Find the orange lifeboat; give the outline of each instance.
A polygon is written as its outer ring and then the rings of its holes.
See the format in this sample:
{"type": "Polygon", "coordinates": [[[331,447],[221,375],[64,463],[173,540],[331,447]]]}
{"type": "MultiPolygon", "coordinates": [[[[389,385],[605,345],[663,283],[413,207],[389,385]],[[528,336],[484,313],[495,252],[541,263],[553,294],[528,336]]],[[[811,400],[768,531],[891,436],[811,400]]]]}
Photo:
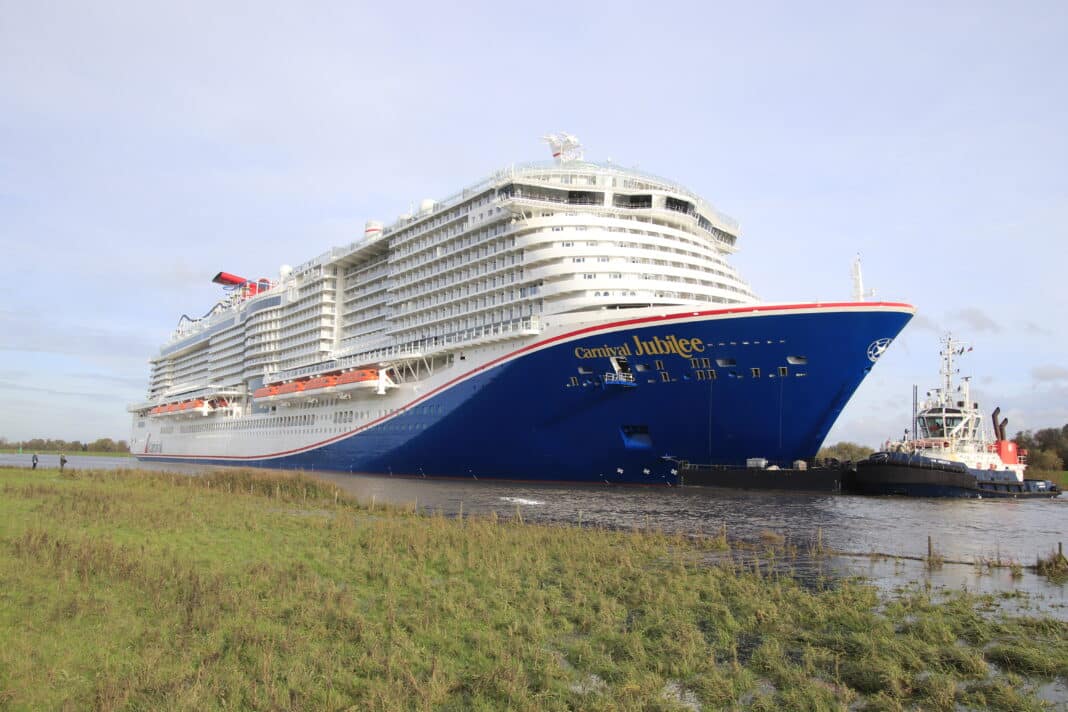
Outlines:
{"type": "Polygon", "coordinates": [[[369,381],[373,381],[378,379],[378,371],[375,369],[359,369],[341,374],[337,379],[337,385],[341,385],[353,383],[357,383],[369,381]]]}
{"type": "Polygon", "coordinates": [[[170,413],[177,412],[180,406],[176,403],[172,403],[165,406],[165,411],[163,412],[170,413]]]}
{"type": "Polygon", "coordinates": [[[261,398],[270,396],[277,395],[279,386],[266,386],[255,390],[253,395],[257,398],[261,398]]]}
{"type": "Polygon", "coordinates": [[[338,377],[334,376],[320,376],[322,377],[313,378],[306,382],[304,390],[309,390],[332,387],[338,383],[338,377]]]}
{"type": "Polygon", "coordinates": [[[164,406],[157,406],[153,408],[152,408],[150,412],[154,415],[161,414],[164,410],[164,406]]]}
{"type": "Polygon", "coordinates": [[[294,382],[283,384],[277,387],[277,395],[287,394],[300,392],[305,389],[306,381],[300,381],[298,382],[294,382]]]}

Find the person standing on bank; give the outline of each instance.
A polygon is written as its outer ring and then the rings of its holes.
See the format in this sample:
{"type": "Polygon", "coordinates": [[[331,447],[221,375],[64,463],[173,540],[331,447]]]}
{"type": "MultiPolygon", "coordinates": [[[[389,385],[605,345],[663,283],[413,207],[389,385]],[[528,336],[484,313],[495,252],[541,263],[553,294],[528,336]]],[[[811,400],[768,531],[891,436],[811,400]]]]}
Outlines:
{"type": "Polygon", "coordinates": [[[38,463],[38,455],[35,453],[33,453],[31,463],[32,461],[32,468],[34,471],[37,467],[38,463]]]}
{"type": "Polygon", "coordinates": [[[67,462],[65,455],[61,453],[59,459],[59,471],[62,473],[65,465],[67,462]]]}

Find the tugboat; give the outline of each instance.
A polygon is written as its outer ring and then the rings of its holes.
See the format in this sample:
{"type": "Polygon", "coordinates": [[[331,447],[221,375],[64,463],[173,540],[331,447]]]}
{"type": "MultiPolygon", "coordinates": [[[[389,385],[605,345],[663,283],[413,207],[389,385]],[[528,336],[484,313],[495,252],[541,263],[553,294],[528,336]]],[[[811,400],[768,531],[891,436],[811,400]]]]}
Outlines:
{"type": "Polygon", "coordinates": [[[987,436],[978,403],[971,401],[969,376],[954,387],[954,360],[973,349],[947,335],[942,340],[942,386],[931,392],[915,417],[911,435],[899,442],[887,442],[882,450],[857,463],[853,486],[861,494],[980,498],[1050,498],[1059,496],[1061,489],[1050,480],[1025,479],[1027,453],[1006,437],[1007,418],[999,421],[1000,407],[993,411],[994,439],[987,436]]]}

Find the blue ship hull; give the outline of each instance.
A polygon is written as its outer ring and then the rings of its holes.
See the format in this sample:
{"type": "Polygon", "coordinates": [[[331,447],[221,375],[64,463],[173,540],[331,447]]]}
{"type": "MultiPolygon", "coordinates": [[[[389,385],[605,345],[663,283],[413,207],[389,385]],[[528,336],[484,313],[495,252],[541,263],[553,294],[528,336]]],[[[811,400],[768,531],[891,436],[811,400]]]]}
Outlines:
{"type": "Polygon", "coordinates": [[[530,344],[479,367],[432,392],[415,396],[400,412],[357,431],[291,452],[267,452],[259,457],[138,455],[145,460],[377,473],[410,476],[635,484],[677,484],[679,461],[739,466],[755,456],[781,466],[814,456],[834,422],[881,353],[914,314],[908,305],[849,303],[840,305],[744,308],[606,323],[530,344]],[[634,382],[605,382],[612,368],[608,355],[625,355],[634,382]]]}

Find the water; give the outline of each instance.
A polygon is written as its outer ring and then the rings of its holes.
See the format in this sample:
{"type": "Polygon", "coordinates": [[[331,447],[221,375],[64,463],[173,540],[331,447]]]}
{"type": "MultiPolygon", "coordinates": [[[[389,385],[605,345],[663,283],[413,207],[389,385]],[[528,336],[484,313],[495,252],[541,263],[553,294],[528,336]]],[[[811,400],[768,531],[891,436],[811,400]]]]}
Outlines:
{"type": "MultiPolygon", "coordinates": [[[[792,493],[751,492],[705,488],[618,487],[412,479],[324,472],[315,474],[363,501],[417,506],[423,511],[485,515],[492,512],[511,518],[518,511],[526,522],[596,525],[614,528],[653,528],[672,533],[717,535],[725,528],[730,539],[757,543],[770,530],[805,550],[819,537],[827,549],[861,555],[874,553],[908,557],[925,557],[929,535],[935,551],[948,562],[971,562],[996,559],[1030,564],[1056,550],[1068,537],[1068,498],[1021,500],[920,499],[792,493]]],[[[1068,589],[1029,572],[1015,581],[1007,569],[983,570],[971,564],[947,563],[942,569],[928,572],[921,562],[872,560],[869,556],[846,556],[827,564],[835,575],[863,575],[888,591],[909,579],[940,588],[986,593],[1027,592],[1031,604],[1059,617],[1068,618],[1068,589]]],[[[202,466],[140,463],[130,458],[68,455],[68,467],[83,469],[132,467],[197,473],[202,466]]],[[[29,455],[0,455],[0,465],[29,466],[29,455]]],[[[58,456],[41,456],[41,468],[57,468],[58,456]]]]}

